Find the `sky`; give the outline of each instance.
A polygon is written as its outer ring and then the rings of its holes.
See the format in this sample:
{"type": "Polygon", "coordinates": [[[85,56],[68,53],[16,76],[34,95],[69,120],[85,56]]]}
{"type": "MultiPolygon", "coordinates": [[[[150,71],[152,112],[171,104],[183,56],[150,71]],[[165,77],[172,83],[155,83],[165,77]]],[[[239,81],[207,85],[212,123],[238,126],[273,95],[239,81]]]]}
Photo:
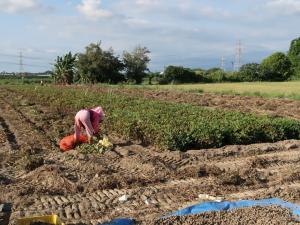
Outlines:
{"type": "Polygon", "coordinates": [[[73,53],[84,52],[86,46],[91,43],[101,42],[101,46],[105,49],[112,47],[116,55],[122,56],[123,51],[131,51],[138,45],[147,47],[151,51],[150,55],[151,61],[149,65],[150,70],[154,72],[162,71],[167,65],[174,65],[195,68],[221,67],[221,58],[224,57],[225,69],[232,70],[232,63],[235,59],[236,46],[239,40],[241,41],[241,63],[259,62],[264,58],[276,51],[288,52],[290,41],[300,36],[300,0],[0,0],[0,71],[18,71],[22,70],[32,72],[51,70],[57,55],[62,55],[70,51],[73,53]],[[20,59],[24,67],[20,68],[20,59]]]}

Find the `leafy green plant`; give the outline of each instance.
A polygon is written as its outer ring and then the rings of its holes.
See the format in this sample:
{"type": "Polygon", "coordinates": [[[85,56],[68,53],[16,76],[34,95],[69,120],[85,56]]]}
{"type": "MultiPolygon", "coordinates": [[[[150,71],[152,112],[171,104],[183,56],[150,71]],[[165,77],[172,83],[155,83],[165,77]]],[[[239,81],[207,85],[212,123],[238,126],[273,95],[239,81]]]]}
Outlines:
{"type": "Polygon", "coordinates": [[[105,137],[101,140],[96,140],[96,142],[92,144],[82,144],[76,147],[77,150],[82,153],[87,154],[94,153],[98,153],[102,154],[106,151],[112,150],[113,148],[113,144],[110,142],[109,141],[107,137],[105,137]]]}

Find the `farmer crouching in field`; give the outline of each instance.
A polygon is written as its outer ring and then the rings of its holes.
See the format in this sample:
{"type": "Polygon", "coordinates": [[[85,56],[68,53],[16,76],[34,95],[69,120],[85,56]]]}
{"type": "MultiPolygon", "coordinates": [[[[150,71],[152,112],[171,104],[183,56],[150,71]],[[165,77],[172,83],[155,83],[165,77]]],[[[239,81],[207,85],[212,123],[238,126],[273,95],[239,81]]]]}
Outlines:
{"type": "Polygon", "coordinates": [[[74,127],[75,131],[74,138],[76,143],[80,141],[80,136],[81,128],[85,128],[88,138],[88,142],[91,144],[93,141],[92,137],[98,134],[99,130],[99,125],[103,120],[105,116],[103,109],[100,107],[95,107],[97,108],[89,109],[83,109],[78,112],[77,113],[75,117],[75,125],[74,127]]]}

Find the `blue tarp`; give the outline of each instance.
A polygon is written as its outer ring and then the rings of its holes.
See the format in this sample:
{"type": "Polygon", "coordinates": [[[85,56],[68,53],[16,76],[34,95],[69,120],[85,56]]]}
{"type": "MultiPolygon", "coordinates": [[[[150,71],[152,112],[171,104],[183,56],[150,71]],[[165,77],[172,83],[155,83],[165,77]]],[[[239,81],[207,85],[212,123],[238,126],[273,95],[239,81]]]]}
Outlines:
{"type": "Polygon", "coordinates": [[[99,225],[134,225],[134,220],[132,219],[115,219],[110,222],[101,224],[99,225]]]}
{"type": "MultiPolygon", "coordinates": [[[[228,201],[220,202],[206,202],[202,203],[192,206],[186,208],[167,215],[167,216],[164,217],[175,216],[181,216],[193,214],[197,214],[212,211],[216,211],[229,210],[246,207],[260,206],[264,206],[277,205],[288,209],[294,214],[300,218],[300,206],[296,205],[292,203],[286,202],[280,199],[274,198],[270,198],[272,199],[254,200],[243,200],[232,202],[228,201]]],[[[117,219],[112,221],[109,223],[105,223],[101,225],[134,225],[134,220],[130,219],[117,219]]]]}

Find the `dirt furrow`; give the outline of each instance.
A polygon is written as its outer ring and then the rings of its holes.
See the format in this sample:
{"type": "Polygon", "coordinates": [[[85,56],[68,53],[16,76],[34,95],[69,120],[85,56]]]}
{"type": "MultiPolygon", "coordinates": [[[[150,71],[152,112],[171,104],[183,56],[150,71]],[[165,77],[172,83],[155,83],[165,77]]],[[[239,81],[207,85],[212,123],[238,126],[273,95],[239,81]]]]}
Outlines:
{"type": "Polygon", "coordinates": [[[12,105],[7,103],[8,102],[2,99],[4,98],[0,98],[0,103],[6,106],[3,110],[2,108],[2,114],[5,121],[9,121],[10,125],[12,131],[14,136],[18,139],[20,148],[24,148],[25,146],[31,148],[38,148],[46,150],[51,148],[51,144],[49,147],[49,140],[40,133],[40,131],[35,128],[28,120],[24,119],[24,116],[13,108],[12,105]]]}
{"type": "Polygon", "coordinates": [[[300,162],[300,148],[296,148],[298,149],[281,152],[276,152],[264,154],[256,156],[246,157],[242,157],[234,159],[210,161],[207,162],[225,171],[239,170],[243,168],[250,167],[264,168],[269,167],[280,167],[282,166],[296,164],[300,162]]]}
{"type": "MultiPolygon", "coordinates": [[[[5,142],[7,140],[9,143],[11,149],[13,150],[17,150],[19,149],[19,145],[18,144],[15,136],[13,132],[11,131],[9,126],[3,118],[4,117],[0,117],[0,121],[1,139],[1,143],[5,142]]],[[[3,114],[2,110],[1,112],[0,110],[1,114],[3,114]]]]}
{"type": "Polygon", "coordinates": [[[203,160],[221,160],[233,158],[248,157],[253,156],[257,156],[265,154],[271,154],[276,152],[285,151],[296,148],[300,145],[300,140],[287,140],[286,141],[282,141],[274,143],[255,144],[247,145],[231,145],[222,147],[217,149],[213,149],[197,150],[190,150],[187,152],[193,160],[205,159],[203,160]]]}
{"type": "Polygon", "coordinates": [[[299,181],[295,182],[290,182],[282,185],[278,185],[269,187],[256,189],[245,191],[233,193],[226,195],[225,194],[225,198],[229,200],[250,199],[275,198],[273,197],[276,197],[281,198],[286,201],[290,201],[296,204],[300,204],[300,182],[299,181]]]}
{"type": "Polygon", "coordinates": [[[125,216],[134,213],[138,213],[139,208],[145,208],[150,213],[157,212],[161,213],[176,209],[185,205],[190,201],[194,201],[197,197],[198,192],[196,187],[201,183],[206,182],[203,180],[190,179],[186,180],[171,181],[165,184],[146,187],[142,187],[131,189],[116,189],[97,191],[92,193],[61,196],[42,196],[34,201],[28,208],[15,209],[12,218],[15,218],[21,216],[30,216],[41,213],[49,213],[53,212],[57,213],[67,222],[71,222],[77,220],[84,220],[87,222],[104,217],[125,216]],[[174,192],[179,186],[181,190],[189,190],[189,194],[184,192],[177,194],[174,192]]]}
{"type": "MultiPolygon", "coordinates": [[[[52,146],[52,145],[50,140],[46,133],[42,128],[38,126],[27,117],[25,115],[23,112],[15,107],[13,102],[9,102],[9,101],[2,97],[1,100],[1,104],[5,104],[5,105],[4,115],[10,115],[11,118],[18,118],[18,125],[16,122],[12,125],[14,126],[18,129],[23,126],[25,129],[30,130],[29,134],[28,134],[26,142],[32,141],[34,143],[29,143],[33,146],[38,146],[45,149],[44,146],[51,150],[52,146]],[[40,136],[37,140],[35,136],[40,136]],[[28,135],[32,135],[31,137],[28,135]]],[[[21,133],[24,135],[25,131],[21,133]]]]}

